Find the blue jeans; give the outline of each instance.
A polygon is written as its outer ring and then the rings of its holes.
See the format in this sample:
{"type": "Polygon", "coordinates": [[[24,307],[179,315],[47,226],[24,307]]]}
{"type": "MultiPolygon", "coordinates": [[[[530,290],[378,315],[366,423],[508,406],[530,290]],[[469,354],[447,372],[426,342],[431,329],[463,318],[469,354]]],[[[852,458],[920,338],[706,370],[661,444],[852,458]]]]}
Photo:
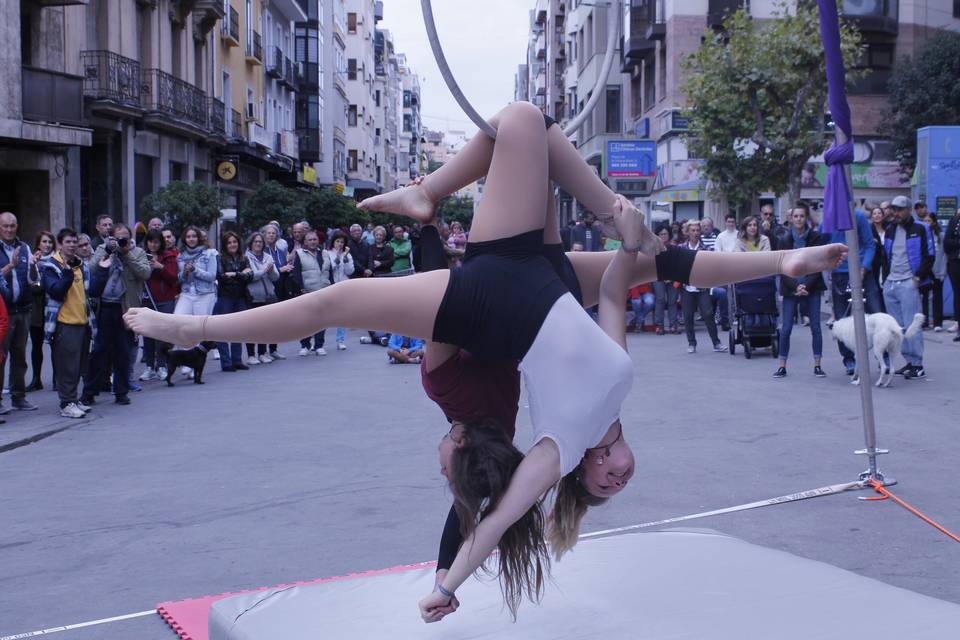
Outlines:
{"type": "Polygon", "coordinates": [[[338,327],[336,330],[336,343],[345,343],[347,333],[346,328],[338,327]]]}
{"type": "Polygon", "coordinates": [[[783,296],[782,326],[780,330],[779,347],[779,358],[786,361],[789,355],[790,340],[795,320],[797,307],[805,300],[810,318],[810,325],[812,336],[812,345],[814,359],[822,357],[822,348],[823,342],[820,313],[821,299],[820,292],[805,296],[783,296]]]}
{"type": "MultiPolygon", "coordinates": [[[[243,356],[242,343],[230,343],[218,342],[217,346],[220,356],[220,360],[221,368],[243,365],[243,356]]],[[[213,309],[213,315],[220,315],[244,311],[247,305],[245,299],[238,297],[219,296],[213,309]]]]}
{"type": "MultiPolygon", "coordinates": [[[[921,312],[921,303],[919,291],[912,279],[893,281],[888,279],[883,285],[884,299],[888,313],[895,318],[902,327],[907,327],[912,322],[914,315],[921,312]]],[[[918,332],[915,336],[903,339],[902,354],[910,365],[922,366],[923,352],[924,348],[922,332],[918,332]]]]}
{"type": "MultiPolygon", "coordinates": [[[[831,272],[831,293],[834,315],[835,319],[841,319],[849,315],[850,300],[848,291],[849,285],[849,273],[835,271],[831,272]]],[[[876,313],[881,312],[881,305],[879,292],[876,288],[876,284],[869,271],[864,281],[864,304],[866,313],[876,313]]],[[[849,368],[855,365],[855,354],[841,342],[836,341],[845,366],[849,368]]]]}
{"type": "MultiPolygon", "coordinates": [[[[147,366],[156,369],[162,367],[166,367],[166,356],[171,345],[168,343],[160,342],[148,337],[144,336],[143,341],[143,345],[144,359],[147,366]]],[[[176,303],[176,301],[156,302],[156,310],[162,313],[173,313],[176,303]]]]}
{"type": "Polygon", "coordinates": [[[654,311],[655,303],[655,299],[652,293],[641,293],[639,298],[635,298],[630,301],[634,312],[634,322],[638,327],[642,326],[647,315],[654,311]]]}
{"type": "Polygon", "coordinates": [[[728,295],[726,287],[715,287],[711,289],[710,295],[716,310],[717,315],[721,324],[724,325],[729,325],[729,316],[728,295]]]}

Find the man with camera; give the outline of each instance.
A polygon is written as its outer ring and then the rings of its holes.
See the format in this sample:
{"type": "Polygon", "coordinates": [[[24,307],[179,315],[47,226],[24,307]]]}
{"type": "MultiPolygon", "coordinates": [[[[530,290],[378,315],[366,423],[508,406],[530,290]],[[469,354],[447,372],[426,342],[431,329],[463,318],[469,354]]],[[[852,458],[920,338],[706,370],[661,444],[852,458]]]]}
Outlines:
{"type": "Polygon", "coordinates": [[[132,243],[130,229],[122,224],[115,224],[110,235],[97,249],[93,257],[94,278],[105,280],[96,317],[97,330],[90,356],[90,366],[84,378],[84,389],[81,403],[88,406],[94,403],[94,399],[109,375],[109,362],[113,363],[113,391],[116,403],[126,405],[130,403],[128,395],[131,369],[131,348],[135,348],[136,336],[125,327],[122,317],[128,308],[141,306],[140,297],[145,283],[152,273],[152,267],[145,251],[132,243]]]}
{"type": "Polygon", "coordinates": [[[106,282],[102,271],[99,278],[91,278],[91,270],[78,254],[78,236],[72,229],[64,228],[58,233],[57,240],[59,250],[37,263],[43,289],[46,294],[46,305],[44,311],[44,336],[51,345],[54,367],[57,373],[55,383],[60,403],[60,415],[69,418],[83,418],[90,408],[78,401],[78,384],[87,364],[91,332],[95,329],[95,320],[90,303],[91,298],[99,296],[106,282]]]}
{"type": "MultiPolygon", "coordinates": [[[[33,296],[30,284],[30,274],[33,263],[33,255],[28,244],[18,239],[18,219],[12,212],[2,212],[0,218],[0,287],[9,315],[9,330],[3,345],[3,351],[7,354],[10,365],[9,386],[13,408],[26,411],[35,410],[36,406],[26,400],[25,378],[27,369],[26,354],[26,344],[29,333],[33,296]]],[[[5,365],[0,362],[0,382],[4,379],[5,365]]],[[[0,406],[0,414],[8,414],[9,410],[0,406]]]]}

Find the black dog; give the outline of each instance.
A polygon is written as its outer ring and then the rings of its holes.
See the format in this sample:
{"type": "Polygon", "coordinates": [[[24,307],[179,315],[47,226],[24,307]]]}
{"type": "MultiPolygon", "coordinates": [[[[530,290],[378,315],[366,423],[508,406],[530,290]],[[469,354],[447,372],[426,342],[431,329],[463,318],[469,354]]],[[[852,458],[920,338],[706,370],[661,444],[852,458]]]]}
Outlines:
{"type": "Polygon", "coordinates": [[[203,342],[199,345],[189,350],[169,350],[167,354],[167,375],[166,380],[167,386],[175,386],[172,381],[172,378],[178,368],[182,366],[188,367],[194,370],[194,384],[203,384],[202,380],[202,376],[206,362],[208,352],[212,349],[216,348],[216,343],[212,342],[203,342]]]}

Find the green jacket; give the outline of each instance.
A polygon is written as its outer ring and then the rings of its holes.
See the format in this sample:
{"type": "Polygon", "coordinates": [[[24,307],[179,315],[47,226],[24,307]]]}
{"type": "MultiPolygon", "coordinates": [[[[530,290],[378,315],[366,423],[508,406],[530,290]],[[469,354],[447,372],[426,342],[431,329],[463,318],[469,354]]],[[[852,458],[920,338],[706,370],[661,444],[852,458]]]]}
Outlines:
{"type": "Polygon", "coordinates": [[[391,239],[389,243],[393,250],[395,260],[390,272],[404,271],[411,269],[411,261],[410,257],[412,250],[412,242],[408,239],[398,243],[395,239],[391,239]]]}
{"type": "MultiPolygon", "coordinates": [[[[116,252],[114,259],[120,259],[123,267],[123,278],[125,285],[125,290],[122,307],[124,312],[130,308],[142,306],[141,297],[145,283],[152,274],[152,268],[146,253],[142,248],[134,246],[124,254],[116,252]]],[[[101,244],[96,250],[90,262],[92,269],[100,269],[99,262],[106,257],[105,244],[101,244]]]]}

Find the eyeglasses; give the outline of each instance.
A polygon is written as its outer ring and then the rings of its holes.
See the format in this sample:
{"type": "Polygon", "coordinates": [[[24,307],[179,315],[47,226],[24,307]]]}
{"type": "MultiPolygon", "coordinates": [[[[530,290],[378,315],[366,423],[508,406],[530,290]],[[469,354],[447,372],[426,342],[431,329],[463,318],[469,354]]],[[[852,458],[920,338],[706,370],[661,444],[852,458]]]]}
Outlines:
{"type": "Polygon", "coordinates": [[[90,247],[90,243],[84,243],[80,244],[77,244],[78,248],[85,248],[90,247]]]}

